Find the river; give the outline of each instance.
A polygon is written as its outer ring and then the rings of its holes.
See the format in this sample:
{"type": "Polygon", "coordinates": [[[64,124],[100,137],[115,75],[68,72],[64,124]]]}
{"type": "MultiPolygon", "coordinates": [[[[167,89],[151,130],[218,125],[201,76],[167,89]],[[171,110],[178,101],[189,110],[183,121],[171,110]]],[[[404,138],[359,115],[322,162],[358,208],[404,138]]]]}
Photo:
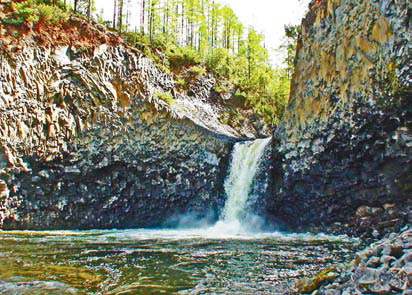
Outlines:
{"type": "Polygon", "coordinates": [[[89,231],[33,232],[1,232],[0,237],[0,280],[7,282],[0,285],[0,294],[178,294],[283,294],[290,289],[290,284],[297,278],[314,273],[325,267],[333,266],[348,259],[358,245],[356,241],[341,237],[300,234],[265,233],[253,235],[220,235],[201,228],[200,230],[153,230],[89,231]]]}

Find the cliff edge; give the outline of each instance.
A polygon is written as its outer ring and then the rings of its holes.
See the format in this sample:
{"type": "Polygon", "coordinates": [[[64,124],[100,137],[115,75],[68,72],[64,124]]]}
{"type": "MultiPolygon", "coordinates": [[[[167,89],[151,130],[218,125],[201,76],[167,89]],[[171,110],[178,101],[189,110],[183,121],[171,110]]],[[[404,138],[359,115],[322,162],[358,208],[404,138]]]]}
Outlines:
{"type": "Polygon", "coordinates": [[[293,78],[289,105],[281,125],[275,133],[275,196],[270,211],[293,229],[323,231],[354,234],[360,236],[382,236],[385,232],[396,231],[411,221],[412,129],[412,84],[410,54],[410,9],[408,1],[371,1],[317,0],[310,3],[310,10],[302,23],[302,30],[296,57],[296,70],[293,78]]]}

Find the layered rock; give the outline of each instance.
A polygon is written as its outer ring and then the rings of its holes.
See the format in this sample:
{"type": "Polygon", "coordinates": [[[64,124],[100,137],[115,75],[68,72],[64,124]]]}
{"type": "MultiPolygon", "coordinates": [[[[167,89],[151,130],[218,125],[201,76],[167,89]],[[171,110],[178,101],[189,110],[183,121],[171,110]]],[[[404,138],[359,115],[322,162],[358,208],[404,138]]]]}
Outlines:
{"type": "Polygon", "coordinates": [[[411,222],[412,129],[412,84],[409,48],[411,42],[408,1],[378,1],[316,0],[311,3],[309,12],[302,24],[302,33],[298,46],[295,74],[293,78],[290,103],[282,124],[275,134],[276,143],[275,154],[275,199],[271,206],[271,211],[294,229],[313,229],[379,236],[385,232],[398,229],[405,224],[411,222]]]}
{"type": "Polygon", "coordinates": [[[16,45],[7,45],[7,39],[3,40],[0,64],[0,166],[1,172],[0,195],[1,217],[5,229],[125,228],[147,226],[159,226],[174,216],[188,212],[202,216],[210,211],[215,212],[222,202],[223,181],[231,148],[239,133],[230,127],[220,123],[221,106],[213,101],[215,81],[212,76],[205,76],[193,81],[193,92],[181,93],[176,90],[173,76],[159,70],[152,61],[138,51],[123,44],[110,44],[103,40],[84,49],[74,46],[34,46],[30,37],[16,45]],[[166,102],[161,98],[173,94],[173,101],[166,102]]]}

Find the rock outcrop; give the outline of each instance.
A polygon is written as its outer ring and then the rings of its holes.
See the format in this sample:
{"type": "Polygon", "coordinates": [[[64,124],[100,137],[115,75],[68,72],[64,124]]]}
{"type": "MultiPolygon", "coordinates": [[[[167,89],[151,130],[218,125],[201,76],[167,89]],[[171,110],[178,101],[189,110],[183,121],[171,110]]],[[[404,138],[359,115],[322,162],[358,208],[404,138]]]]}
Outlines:
{"type": "Polygon", "coordinates": [[[324,280],[324,283],[316,284],[318,276],[313,279],[306,279],[306,284],[301,282],[297,284],[298,288],[301,293],[310,293],[314,295],[341,294],[412,294],[412,231],[408,230],[398,234],[391,234],[389,237],[371,245],[364,250],[358,253],[356,258],[346,269],[329,272],[328,280],[324,280]]]}
{"type": "Polygon", "coordinates": [[[275,197],[270,209],[272,213],[293,229],[318,230],[340,233],[344,232],[361,236],[382,236],[384,232],[396,231],[404,225],[411,222],[412,129],[412,83],[409,47],[411,43],[410,36],[410,10],[408,1],[383,1],[316,0],[311,3],[310,10],[302,24],[302,34],[298,45],[295,74],[293,78],[290,103],[282,123],[275,133],[275,197]]]}
{"type": "MultiPolygon", "coordinates": [[[[191,86],[193,91],[177,92],[173,76],[158,69],[152,61],[137,50],[129,47],[120,41],[110,43],[104,30],[79,23],[100,36],[96,42],[83,48],[73,40],[64,45],[66,39],[44,33],[45,37],[57,39],[46,45],[39,45],[37,39],[30,36],[21,39],[18,43],[6,38],[1,40],[0,68],[0,221],[4,220],[3,229],[58,229],[119,228],[158,226],[175,216],[185,213],[204,215],[217,210],[222,204],[223,182],[232,145],[239,139],[239,132],[220,122],[221,106],[214,100],[216,79],[207,75],[194,80],[191,86]],[[163,101],[165,95],[173,96],[172,101],[163,101]]],[[[87,36],[78,39],[90,41],[87,36]]]]}

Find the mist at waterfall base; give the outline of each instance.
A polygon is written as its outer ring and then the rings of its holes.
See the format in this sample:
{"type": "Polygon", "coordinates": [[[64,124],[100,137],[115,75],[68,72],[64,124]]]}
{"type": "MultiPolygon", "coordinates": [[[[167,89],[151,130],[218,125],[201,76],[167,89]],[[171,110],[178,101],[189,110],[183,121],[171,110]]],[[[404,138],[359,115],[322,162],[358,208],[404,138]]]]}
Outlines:
{"type": "Polygon", "coordinates": [[[200,217],[196,214],[188,213],[173,217],[170,223],[176,224],[176,228],[182,230],[190,230],[195,231],[199,228],[206,236],[221,236],[248,235],[274,231],[275,226],[266,222],[263,217],[255,213],[252,208],[257,199],[263,196],[255,195],[251,195],[253,185],[260,185],[255,183],[255,178],[260,167],[262,157],[272,138],[265,138],[252,141],[242,142],[235,144],[232,152],[229,173],[224,184],[226,199],[225,205],[219,215],[218,221],[216,222],[216,213],[211,210],[207,211],[200,217]]]}
{"type": "Polygon", "coordinates": [[[255,141],[236,144],[233,150],[229,173],[225,181],[226,201],[216,223],[216,212],[210,211],[202,218],[188,214],[179,218],[180,224],[179,228],[112,230],[67,231],[0,231],[0,294],[30,295],[39,294],[57,295],[70,294],[93,294],[98,295],[143,294],[196,294],[277,295],[290,293],[296,279],[306,276],[312,276],[324,268],[336,266],[353,258],[351,253],[360,247],[360,241],[341,236],[301,234],[284,234],[274,231],[265,231],[265,222],[251,209],[260,196],[252,194],[254,185],[261,185],[254,181],[260,162],[270,139],[260,139],[255,141]]]}

